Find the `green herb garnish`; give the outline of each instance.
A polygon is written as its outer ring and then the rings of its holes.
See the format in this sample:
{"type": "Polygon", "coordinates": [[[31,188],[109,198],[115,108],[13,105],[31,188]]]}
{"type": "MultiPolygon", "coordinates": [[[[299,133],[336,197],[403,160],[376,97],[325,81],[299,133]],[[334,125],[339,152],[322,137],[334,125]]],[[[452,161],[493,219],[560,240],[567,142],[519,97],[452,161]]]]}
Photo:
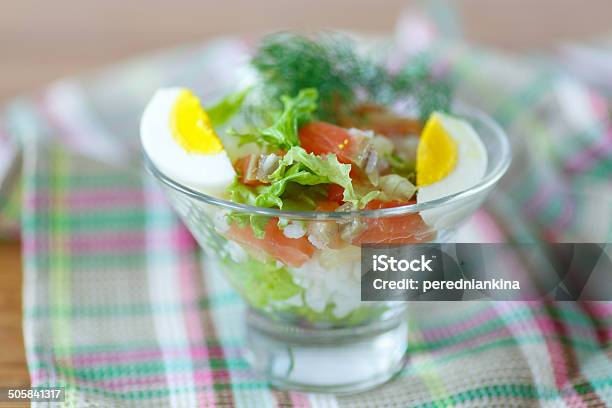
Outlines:
{"type": "Polygon", "coordinates": [[[241,108],[247,95],[251,91],[251,86],[245,89],[228,95],[211,107],[206,108],[207,113],[213,126],[221,126],[228,122],[241,108]]]}
{"type": "Polygon", "coordinates": [[[294,95],[303,88],[316,88],[320,97],[319,106],[316,112],[321,119],[334,122],[358,103],[373,103],[385,106],[402,99],[414,99],[419,110],[420,117],[424,119],[434,110],[449,111],[451,87],[443,78],[434,78],[427,58],[420,57],[410,61],[396,73],[390,73],[384,65],[370,57],[359,53],[351,40],[343,35],[323,35],[314,39],[291,33],[281,33],[266,37],[252,60],[252,64],[262,77],[264,93],[273,101],[285,94],[294,95]]]}
{"type": "Polygon", "coordinates": [[[318,94],[315,88],[307,88],[295,93],[296,97],[290,97],[287,95],[282,95],[280,99],[283,105],[283,110],[271,126],[259,129],[253,129],[243,133],[232,131],[230,133],[240,138],[240,144],[253,143],[264,145],[281,149],[287,149],[299,145],[298,130],[300,126],[310,120],[312,112],[317,109],[317,102],[318,94]]]}

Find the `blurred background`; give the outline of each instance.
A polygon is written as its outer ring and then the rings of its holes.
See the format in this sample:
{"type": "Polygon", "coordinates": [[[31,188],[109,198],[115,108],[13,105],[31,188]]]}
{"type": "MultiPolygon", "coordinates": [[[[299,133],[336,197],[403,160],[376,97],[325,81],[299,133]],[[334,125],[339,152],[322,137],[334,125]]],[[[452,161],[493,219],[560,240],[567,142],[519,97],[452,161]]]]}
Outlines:
{"type": "MultiPolygon", "coordinates": [[[[34,0],[1,0],[0,12],[0,103],[20,94],[37,88],[54,79],[87,71],[139,54],[191,42],[199,42],[221,34],[242,34],[251,35],[286,28],[306,30],[324,28],[342,28],[372,32],[388,32],[393,30],[395,23],[402,11],[423,3],[403,0],[311,0],[307,2],[279,0],[255,1],[247,0],[133,1],[107,0],[95,2],[64,0],[45,2],[34,0]]],[[[451,3],[461,17],[464,26],[463,35],[470,41],[518,52],[553,49],[560,43],[587,40],[612,31],[612,3],[608,0],[507,0],[463,0],[451,3]]],[[[28,379],[21,333],[21,276],[20,249],[18,242],[0,241],[0,268],[2,275],[0,285],[0,386],[27,384],[28,379]]],[[[452,14],[442,1],[431,4],[441,20],[452,14]]]]}
{"type": "MultiPolygon", "coordinates": [[[[3,0],[0,9],[0,65],[2,72],[0,83],[0,100],[43,84],[55,78],[76,73],[140,53],[188,42],[200,41],[216,35],[232,33],[250,34],[286,28],[299,29],[338,28],[383,32],[392,30],[401,10],[424,3],[405,0],[333,0],[288,1],[280,0],[252,1],[248,0],[132,1],[108,0],[97,2],[70,0],[57,0],[51,3],[34,0],[3,0]]],[[[462,16],[467,39],[516,51],[550,47],[562,41],[585,39],[612,29],[612,3],[608,0],[462,0],[451,3],[462,16]]],[[[445,2],[438,2],[443,19],[445,2]]]]}

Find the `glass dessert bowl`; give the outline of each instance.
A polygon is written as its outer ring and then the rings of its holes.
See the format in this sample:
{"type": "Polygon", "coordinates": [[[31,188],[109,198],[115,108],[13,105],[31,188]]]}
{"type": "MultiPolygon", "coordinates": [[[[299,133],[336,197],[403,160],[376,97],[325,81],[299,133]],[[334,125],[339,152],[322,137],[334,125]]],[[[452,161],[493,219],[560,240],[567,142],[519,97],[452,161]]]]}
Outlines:
{"type": "Polygon", "coordinates": [[[409,349],[406,314],[408,303],[399,301],[361,301],[361,250],[364,246],[450,242],[454,232],[475,211],[509,166],[511,151],[503,131],[487,116],[468,108],[452,107],[449,83],[420,60],[391,71],[383,59],[375,60],[343,38],[322,36],[314,39],[284,32],[264,39],[244,70],[252,80],[235,93],[226,94],[212,106],[203,107],[196,95],[186,88],[161,88],[153,96],[143,113],[140,131],[146,166],[163,187],[173,206],[206,253],[209,266],[221,270],[248,305],[246,359],[275,386],[297,390],[340,393],[358,392],[385,382],[401,369],[409,349]]]}
{"type": "Polygon", "coordinates": [[[483,143],[488,158],[483,178],[470,188],[428,201],[398,206],[390,206],[376,202],[365,209],[348,211],[294,211],[260,207],[234,202],[203,193],[173,179],[160,170],[145,152],[145,165],[162,187],[174,208],[203,249],[211,265],[220,269],[247,304],[247,342],[245,355],[250,364],[274,385],[282,388],[318,392],[351,393],[374,387],[387,381],[402,368],[409,350],[406,314],[408,303],[399,301],[377,302],[361,302],[360,247],[369,244],[402,244],[452,241],[453,234],[479,206],[508,168],[511,158],[511,150],[505,133],[491,118],[472,108],[458,107],[452,112],[471,124],[483,143]],[[258,237],[252,227],[258,224],[263,236],[258,237]],[[280,221],[285,227],[282,233],[277,227],[280,221]],[[231,217],[238,222],[227,222],[231,217]]]}

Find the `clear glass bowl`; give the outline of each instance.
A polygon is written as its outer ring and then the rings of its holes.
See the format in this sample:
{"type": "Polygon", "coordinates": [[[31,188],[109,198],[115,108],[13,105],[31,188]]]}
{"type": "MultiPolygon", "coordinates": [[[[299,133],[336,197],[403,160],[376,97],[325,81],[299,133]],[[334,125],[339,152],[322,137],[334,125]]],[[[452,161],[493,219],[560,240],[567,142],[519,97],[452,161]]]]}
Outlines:
{"type": "Polygon", "coordinates": [[[162,174],[145,155],[145,163],[150,172],[159,182],[179,215],[203,249],[210,264],[222,270],[249,307],[247,317],[247,347],[245,355],[253,367],[265,375],[272,384],[282,388],[318,392],[350,393],[364,390],[385,382],[401,369],[407,352],[406,302],[361,302],[360,297],[360,246],[367,243],[388,243],[388,236],[400,237],[394,243],[451,242],[455,230],[469,218],[508,168],[511,158],[511,150],[505,133],[492,119],[476,110],[463,107],[454,111],[473,125],[486,147],[488,154],[488,167],[484,178],[472,188],[430,202],[376,210],[344,212],[298,212],[248,206],[213,197],[191,189],[162,174]],[[280,234],[276,228],[267,230],[263,239],[255,238],[249,224],[251,220],[268,226],[279,221],[292,224],[290,237],[280,234]],[[243,221],[228,223],[226,218],[230,215],[243,221]],[[335,237],[329,242],[323,242],[330,237],[335,237]]]}

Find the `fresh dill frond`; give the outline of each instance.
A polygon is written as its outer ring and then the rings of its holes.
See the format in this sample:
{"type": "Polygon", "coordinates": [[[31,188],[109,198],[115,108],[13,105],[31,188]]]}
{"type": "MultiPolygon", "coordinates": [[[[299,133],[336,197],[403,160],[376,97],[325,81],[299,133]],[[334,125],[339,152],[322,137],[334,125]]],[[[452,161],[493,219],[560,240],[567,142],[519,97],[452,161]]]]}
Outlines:
{"type": "Polygon", "coordinates": [[[384,106],[403,99],[415,100],[421,118],[425,118],[434,110],[449,110],[451,89],[448,83],[439,78],[433,78],[430,68],[424,58],[408,61],[406,65],[395,74],[390,73],[383,64],[369,56],[359,52],[351,39],[339,34],[326,34],[311,38],[293,33],[278,33],[264,38],[252,60],[252,64],[259,73],[263,81],[263,92],[269,101],[278,101],[282,95],[295,95],[303,88],[315,88],[319,94],[319,106],[316,113],[319,118],[333,122],[361,103],[373,103],[384,106]]]}
{"type": "Polygon", "coordinates": [[[348,41],[341,40],[338,36],[326,36],[317,41],[292,33],[281,33],[265,37],[252,60],[252,64],[260,74],[265,83],[265,89],[273,99],[277,99],[284,95],[295,95],[303,88],[316,88],[319,94],[319,108],[317,112],[322,119],[331,119],[335,114],[339,106],[345,106],[352,103],[355,99],[355,92],[364,78],[377,68],[364,59],[360,58],[348,41]]]}
{"type": "Polygon", "coordinates": [[[414,57],[403,66],[392,81],[396,98],[400,98],[403,96],[408,96],[413,98],[418,108],[420,119],[425,121],[433,111],[442,111],[449,112],[452,100],[452,86],[448,79],[441,76],[437,77],[433,75],[431,64],[431,59],[424,55],[420,55],[414,57]]]}

